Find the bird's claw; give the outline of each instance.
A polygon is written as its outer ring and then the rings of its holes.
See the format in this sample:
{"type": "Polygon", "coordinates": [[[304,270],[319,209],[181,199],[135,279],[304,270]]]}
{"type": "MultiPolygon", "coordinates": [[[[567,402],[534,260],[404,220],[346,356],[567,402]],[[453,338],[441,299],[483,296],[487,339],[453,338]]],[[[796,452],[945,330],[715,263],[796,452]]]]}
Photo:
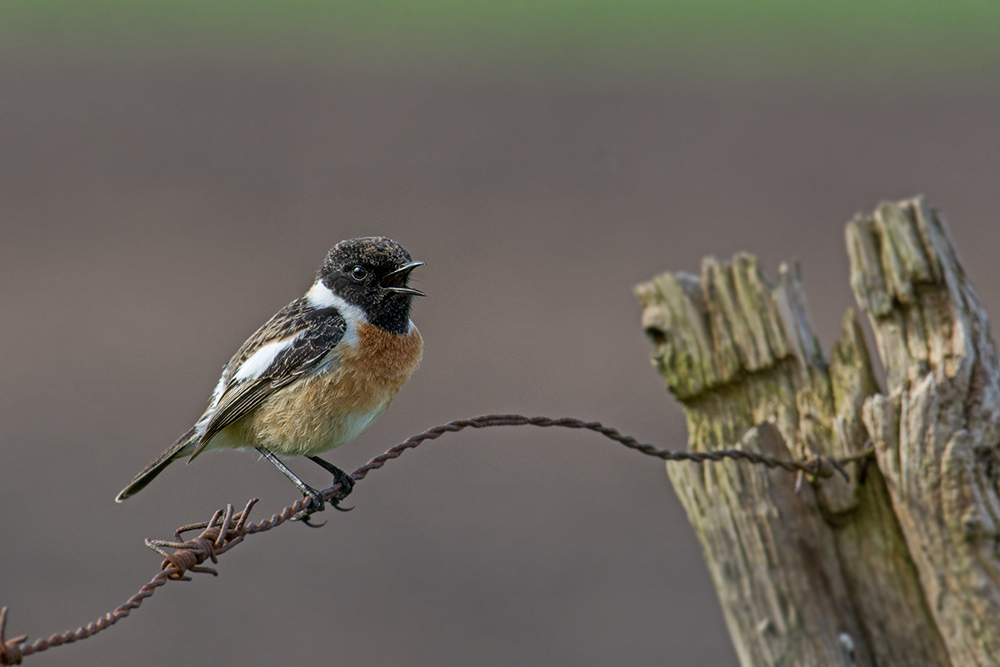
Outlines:
{"type": "Polygon", "coordinates": [[[354,507],[341,507],[340,504],[352,491],[355,484],[353,477],[345,473],[342,477],[334,476],[334,484],[339,483],[342,489],[331,500],[331,504],[336,510],[345,512],[354,509],[354,507]]]}
{"type": "Polygon", "coordinates": [[[319,528],[326,525],[327,522],[325,521],[319,524],[315,524],[310,522],[310,515],[307,515],[299,519],[292,519],[294,520],[298,520],[305,525],[311,528],[319,528]]]}
{"type": "Polygon", "coordinates": [[[348,507],[341,507],[339,504],[339,500],[333,499],[330,503],[331,506],[338,511],[344,512],[348,512],[354,509],[354,506],[348,507]]]}
{"type": "Polygon", "coordinates": [[[340,504],[352,491],[356,483],[352,476],[339,468],[331,465],[328,469],[333,475],[333,486],[340,485],[340,491],[329,501],[331,506],[335,509],[342,512],[351,511],[354,507],[341,507],[340,504]]]}
{"type": "MultiPolygon", "coordinates": [[[[325,509],[325,504],[322,493],[307,486],[303,492],[304,496],[311,500],[310,505],[305,509],[294,515],[291,519],[293,521],[299,521],[308,526],[314,528],[322,527],[326,522],[318,524],[311,523],[310,519],[312,515],[325,509]]],[[[335,498],[331,503],[332,506],[337,507],[335,498]]]]}
{"type": "Polygon", "coordinates": [[[354,507],[341,507],[340,503],[351,493],[356,482],[352,476],[339,468],[316,457],[310,457],[333,475],[333,486],[340,485],[340,491],[325,503],[323,493],[307,486],[302,490],[304,495],[311,499],[309,507],[295,515],[291,520],[300,521],[311,527],[319,527],[326,524],[313,524],[309,522],[310,516],[316,512],[323,511],[327,503],[336,510],[343,512],[351,511],[354,507]]]}

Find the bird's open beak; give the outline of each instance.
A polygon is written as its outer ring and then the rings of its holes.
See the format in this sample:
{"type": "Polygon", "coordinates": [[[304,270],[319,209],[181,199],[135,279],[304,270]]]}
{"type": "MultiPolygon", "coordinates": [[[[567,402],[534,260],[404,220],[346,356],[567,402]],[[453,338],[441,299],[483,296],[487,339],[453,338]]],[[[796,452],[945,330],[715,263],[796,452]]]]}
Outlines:
{"type": "Polygon", "coordinates": [[[406,286],[406,283],[412,270],[425,264],[421,261],[411,261],[385,276],[379,285],[384,289],[400,294],[406,294],[416,296],[427,296],[423,292],[406,286]]]}

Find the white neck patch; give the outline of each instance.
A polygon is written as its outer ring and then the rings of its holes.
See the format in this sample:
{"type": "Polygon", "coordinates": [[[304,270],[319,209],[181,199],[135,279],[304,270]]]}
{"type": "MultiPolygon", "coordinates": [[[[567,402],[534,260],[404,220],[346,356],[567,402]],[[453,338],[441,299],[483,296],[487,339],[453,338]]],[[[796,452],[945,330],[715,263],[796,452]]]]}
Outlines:
{"type": "Polygon", "coordinates": [[[305,296],[310,306],[317,309],[322,308],[336,307],[340,308],[341,305],[346,303],[342,298],[337,296],[327,287],[323,284],[322,280],[317,280],[311,287],[305,296]]]}
{"type": "Polygon", "coordinates": [[[363,310],[357,306],[351,304],[341,297],[333,293],[321,280],[317,280],[306,294],[306,301],[312,307],[317,309],[330,308],[336,308],[344,318],[347,324],[345,335],[346,342],[352,346],[357,345],[357,337],[356,326],[360,323],[367,323],[367,318],[363,310]]]}

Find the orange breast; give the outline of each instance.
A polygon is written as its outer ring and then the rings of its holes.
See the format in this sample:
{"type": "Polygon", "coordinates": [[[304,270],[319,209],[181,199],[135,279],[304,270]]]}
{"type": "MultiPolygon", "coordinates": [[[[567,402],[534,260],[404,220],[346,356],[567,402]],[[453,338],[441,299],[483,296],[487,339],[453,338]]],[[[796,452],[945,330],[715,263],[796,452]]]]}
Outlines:
{"type": "Polygon", "coordinates": [[[393,334],[368,324],[359,324],[357,328],[357,345],[351,348],[344,344],[339,366],[327,374],[305,377],[276,392],[252,413],[226,429],[215,438],[220,446],[263,446],[280,455],[315,455],[351,441],[373,422],[387,408],[402,386],[419,365],[423,346],[421,335],[415,327],[406,335],[393,334]]]}

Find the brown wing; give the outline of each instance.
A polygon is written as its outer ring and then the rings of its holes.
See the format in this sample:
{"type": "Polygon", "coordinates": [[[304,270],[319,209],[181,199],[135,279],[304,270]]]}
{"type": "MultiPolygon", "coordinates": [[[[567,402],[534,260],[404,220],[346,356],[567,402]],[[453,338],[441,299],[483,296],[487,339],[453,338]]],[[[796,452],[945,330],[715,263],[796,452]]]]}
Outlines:
{"type": "Polygon", "coordinates": [[[347,328],[346,321],[336,308],[307,310],[294,301],[257,332],[231,361],[224,374],[229,380],[211,413],[205,431],[191,455],[191,459],[197,456],[217,433],[251,412],[276,391],[290,384],[317,366],[323,359],[343,338],[347,328]],[[254,377],[240,378],[240,368],[259,350],[266,345],[283,341],[292,341],[277,353],[266,369],[254,377]]]}

